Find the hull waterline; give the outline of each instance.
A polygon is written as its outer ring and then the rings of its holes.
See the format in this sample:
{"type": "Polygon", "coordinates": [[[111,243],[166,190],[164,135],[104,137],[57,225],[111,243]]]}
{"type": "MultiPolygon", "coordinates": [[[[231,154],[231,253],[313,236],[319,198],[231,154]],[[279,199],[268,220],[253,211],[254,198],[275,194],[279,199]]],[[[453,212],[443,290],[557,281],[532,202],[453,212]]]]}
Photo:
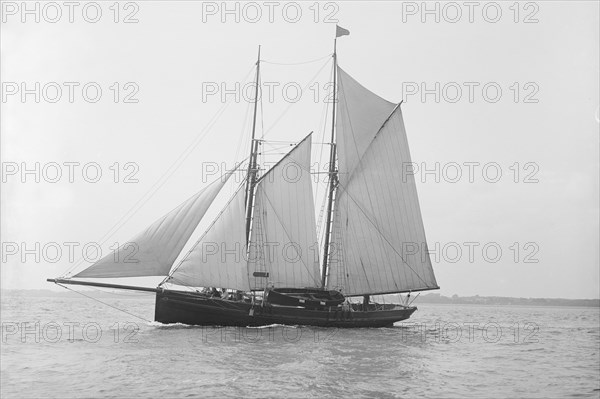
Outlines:
{"type": "Polygon", "coordinates": [[[309,309],[298,307],[254,304],[240,301],[231,301],[218,298],[211,298],[201,294],[165,290],[156,293],[155,320],[165,324],[179,323],[191,325],[236,326],[262,326],[275,324],[354,328],[359,327],[383,327],[390,326],[396,322],[408,319],[417,308],[398,305],[370,305],[368,310],[360,309],[362,305],[355,305],[352,310],[339,307],[333,307],[318,309],[309,309]]]}

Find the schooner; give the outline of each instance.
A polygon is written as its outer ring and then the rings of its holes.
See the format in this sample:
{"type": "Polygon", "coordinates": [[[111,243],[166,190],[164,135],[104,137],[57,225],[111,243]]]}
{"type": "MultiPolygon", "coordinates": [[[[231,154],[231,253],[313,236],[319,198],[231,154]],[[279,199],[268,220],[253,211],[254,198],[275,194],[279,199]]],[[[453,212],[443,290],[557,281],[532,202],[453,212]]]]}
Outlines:
{"type": "Polygon", "coordinates": [[[126,244],[79,273],[47,280],[59,284],[71,284],[156,292],[155,321],[163,323],[180,323],[196,325],[251,326],[282,324],[334,327],[382,327],[409,318],[416,309],[408,302],[379,304],[370,301],[370,296],[438,289],[428,251],[414,176],[402,174],[401,165],[412,162],[400,105],[387,101],[365,88],[337,64],[336,37],[349,34],[345,29],[337,27],[333,56],[333,105],[324,238],[322,248],[315,247],[317,232],[311,174],[311,133],[265,173],[259,176],[259,140],[255,138],[260,69],[260,47],[257,61],[251,148],[246,177],[214,220],[178,264],[174,263],[214,200],[233,172],[207,186],[130,240],[138,250],[133,261],[126,256],[131,252],[126,244]],[[155,288],[103,283],[102,279],[164,275],[164,280],[155,288]],[[351,297],[363,297],[362,303],[350,302],[351,297]],[[422,248],[417,255],[405,248],[422,248]]]}

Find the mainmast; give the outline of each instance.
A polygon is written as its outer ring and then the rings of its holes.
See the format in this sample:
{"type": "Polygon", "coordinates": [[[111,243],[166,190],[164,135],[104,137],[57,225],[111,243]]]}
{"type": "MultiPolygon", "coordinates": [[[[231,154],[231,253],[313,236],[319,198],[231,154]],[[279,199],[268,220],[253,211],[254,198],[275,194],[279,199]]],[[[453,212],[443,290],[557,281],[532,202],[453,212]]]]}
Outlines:
{"type": "Polygon", "coordinates": [[[256,178],[258,170],[257,165],[257,158],[259,141],[255,139],[257,111],[259,92],[260,66],[260,46],[259,44],[258,52],[255,87],[254,111],[253,115],[252,134],[249,162],[246,185],[246,239],[248,245],[250,238],[250,229],[252,217],[252,213],[254,194],[254,190],[256,182],[256,178]]]}
{"type": "Polygon", "coordinates": [[[337,41],[337,32],[334,41],[333,64],[333,77],[332,96],[333,100],[332,111],[331,141],[330,146],[330,153],[328,191],[328,198],[326,216],[326,223],[325,238],[323,258],[323,262],[321,284],[325,289],[330,247],[332,216],[332,211],[335,192],[337,184],[337,172],[335,163],[336,159],[335,126],[336,111],[337,61],[336,47],[337,41]]]}

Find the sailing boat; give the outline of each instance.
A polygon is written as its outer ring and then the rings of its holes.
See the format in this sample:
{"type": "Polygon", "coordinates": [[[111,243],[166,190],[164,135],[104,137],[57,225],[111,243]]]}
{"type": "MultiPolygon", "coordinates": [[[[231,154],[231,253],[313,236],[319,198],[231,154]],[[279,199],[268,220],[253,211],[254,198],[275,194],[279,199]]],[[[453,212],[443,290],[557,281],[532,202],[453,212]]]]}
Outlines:
{"type": "Polygon", "coordinates": [[[336,40],[348,32],[338,27],[333,54],[333,109],[324,242],[321,257],[318,253],[314,200],[310,175],[311,155],[311,134],[307,136],[269,170],[259,176],[259,140],[255,138],[260,69],[260,46],[257,63],[251,148],[246,178],[208,228],[178,264],[174,263],[212,203],[233,172],[209,185],[151,225],[132,240],[137,249],[134,260],[129,259],[130,248],[125,245],[77,274],[47,280],[59,284],[71,284],[156,292],[155,321],[163,323],[181,323],[194,325],[251,326],[279,324],[333,327],[383,327],[408,318],[417,309],[408,302],[379,304],[370,301],[370,296],[438,289],[426,245],[425,233],[413,175],[401,176],[401,166],[411,161],[400,105],[389,102],[366,89],[337,64],[336,40]],[[164,280],[155,288],[103,283],[101,279],[164,275],[164,280]],[[409,255],[405,248],[416,245],[425,249],[417,254],[409,255]],[[362,303],[350,302],[353,297],[363,297],[362,303]]]}

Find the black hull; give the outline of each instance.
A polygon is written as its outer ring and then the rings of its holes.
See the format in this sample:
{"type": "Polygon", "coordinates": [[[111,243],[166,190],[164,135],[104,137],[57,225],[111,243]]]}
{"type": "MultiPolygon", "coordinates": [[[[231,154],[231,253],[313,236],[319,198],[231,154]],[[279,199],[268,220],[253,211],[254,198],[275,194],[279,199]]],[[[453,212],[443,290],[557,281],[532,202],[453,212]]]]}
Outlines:
{"type": "Polygon", "coordinates": [[[219,298],[211,298],[201,294],[165,290],[157,293],[155,308],[155,321],[167,324],[178,323],[193,325],[228,326],[262,326],[274,324],[353,328],[358,327],[383,327],[390,326],[394,323],[409,318],[416,308],[397,305],[382,305],[376,310],[376,305],[370,305],[369,310],[361,310],[358,304],[354,310],[343,310],[339,308],[308,309],[299,307],[279,306],[270,305],[262,306],[244,302],[223,300],[219,298]]]}
{"type": "Polygon", "coordinates": [[[268,292],[268,303],[285,306],[302,307],[315,309],[322,307],[336,307],[342,304],[345,300],[344,296],[337,291],[326,291],[318,289],[301,289],[286,288],[282,289],[273,289],[268,292]]]}

